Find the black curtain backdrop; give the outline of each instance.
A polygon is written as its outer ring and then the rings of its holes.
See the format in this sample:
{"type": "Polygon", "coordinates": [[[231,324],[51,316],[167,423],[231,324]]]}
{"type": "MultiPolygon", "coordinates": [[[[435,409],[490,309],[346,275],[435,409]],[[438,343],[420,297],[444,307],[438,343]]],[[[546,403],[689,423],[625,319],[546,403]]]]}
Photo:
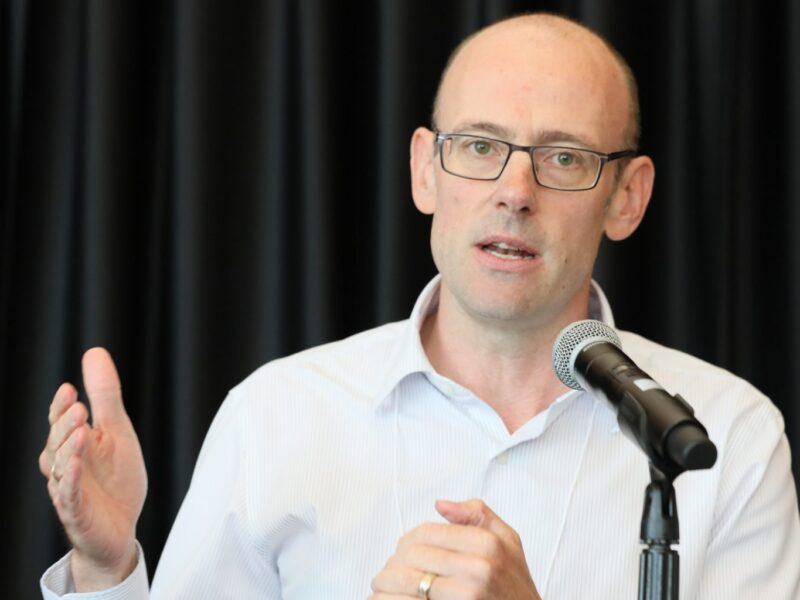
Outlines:
{"type": "Polygon", "coordinates": [[[530,9],[555,11],[577,18],[603,34],[628,58],[640,83],[644,131],[642,149],[654,157],[658,173],[653,203],[641,229],[627,242],[605,245],[596,274],[612,301],[619,325],[721,365],[751,380],[781,407],[798,462],[800,410],[793,394],[800,386],[800,112],[800,5],[793,0],[758,3],[745,0],[399,1],[327,2],[323,0],[203,1],[68,1],[4,0],[0,14],[0,186],[0,386],[3,480],[3,588],[5,597],[36,597],[39,574],[67,548],[36,465],[47,433],[47,405],[61,380],[79,381],[80,355],[91,345],[107,345],[118,362],[130,415],[140,436],[150,478],[149,496],[138,529],[152,571],[184,493],[205,431],[227,390],[267,360],[408,315],[414,299],[434,270],[428,247],[429,220],[414,211],[409,189],[408,142],[415,125],[428,123],[432,97],[447,54],[463,36],[502,16],[530,9]]]}

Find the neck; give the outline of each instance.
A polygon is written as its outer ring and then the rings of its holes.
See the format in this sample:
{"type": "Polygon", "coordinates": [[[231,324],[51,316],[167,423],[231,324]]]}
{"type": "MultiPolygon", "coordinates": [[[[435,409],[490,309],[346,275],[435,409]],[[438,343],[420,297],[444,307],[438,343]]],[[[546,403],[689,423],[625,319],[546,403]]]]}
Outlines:
{"type": "Polygon", "coordinates": [[[552,368],[552,346],[560,330],[572,321],[588,318],[588,283],[585,292],[576,299],[574,310],[566,311],[559,319],[549,319],[544,323],[500,323],[470,315],[460,308],[445,286],[441,288],[439,310],[426,318],[421,331],[422,344],[429,359],[436,371],[469,389],[494,409],[511,433],[538,414],[544,411],[561,395],[570,389],[559,381],[552,368]]]}

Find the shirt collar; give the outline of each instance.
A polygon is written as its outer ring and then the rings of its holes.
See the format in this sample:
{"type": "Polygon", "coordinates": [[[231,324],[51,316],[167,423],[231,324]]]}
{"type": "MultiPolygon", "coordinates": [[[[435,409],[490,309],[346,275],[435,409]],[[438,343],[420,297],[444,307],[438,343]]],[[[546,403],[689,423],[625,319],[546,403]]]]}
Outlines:
{"type": "MultiPolygon", "coordinates": [[[[418,297],[401,335],[401,339],[395,347],[388,363],[389,365],[378,392],[375,397],[376,409],[385,405],[395,388],[407,377],[416,373],[431,374],[436,373],[423,348],[421,338],[421,329],[426,318],[438,309],[441,285],[441,275],[437,274],[425,287],[418,297]]],[[[614,328],[614,319],[608,300],[598,283],[592,280],[590,287],[588,312],[590,318],[598,320],[614,328]]]]}
{"type": "Polygon", "coordinates": [[[593,279],[590,286],[588,314],[590,319],[594,319],[600,321],[613,328],[615,323],[609,302],[599,284],[593,279]]]}
{"type": "Polygon", "coordinates": [[[417,299],[409,319],[407,320],[399,341],[389,361],[389,367],[376,397],[378,407],[382,406],[390,397],[392,392],[403,379],[414,373],[431,373],[435,372],[423,348],[421,338],[421,329],[427,316],[438,310],[441,275],[437,274],[424,288],[417,299]]]}

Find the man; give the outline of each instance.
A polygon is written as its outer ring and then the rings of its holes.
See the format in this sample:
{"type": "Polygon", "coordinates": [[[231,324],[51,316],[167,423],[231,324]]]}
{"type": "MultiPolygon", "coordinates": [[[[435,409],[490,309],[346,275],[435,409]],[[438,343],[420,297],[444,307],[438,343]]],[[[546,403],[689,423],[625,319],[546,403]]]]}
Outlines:
{"type": "MultiPolygon", "coordinates": [[[[620,434],[613,411],[598,398],[568,389],[553,375],[549,353],[560,329],[588,316],[612,323],[609,306],[590,277],[602,235],[623,240],[639,226],[650,197],[655,168],[647,156],[636,156],[638,113],[635,85],[625,62],[599,37],[573,22],[549,15],[528,15],[500,22],[474,35],[457,49],[442,78],[434,110],[434,131],[418,128],[411,142],[412,188],[416,207],[433,217],[431,247],[440,275],[422,293],[409,321],[396,323],[265,365],[230,393],[209,431],[188,493],[162,555],[150,594],[163,598],[404,598],[631,598],[636,593],[642,492],[649,479],[644,455],[620,434]]],[[[800,526],[786,440],[778,411],[750,385],[712,366],[623,331],[624,349],[662,384],[690,399],[721,453],[713,470],[683,474],[676,485],[682,520],[682,597],[796,598],[800,592],[800,526]]],[[[146,478],[137,439],[124,412],[113,362],[97,348],[84,357],[84,378],[94,417],[93,429],[72,385],[60,387],[50,409],[51,433],[39,464],[74,550],[43,577],[43,591],[48,598],[75,589],[109,589],[103,597],[134,598],[148,594],[142,555],[135,542],[135,525],[144,500],[146,478]]]]}

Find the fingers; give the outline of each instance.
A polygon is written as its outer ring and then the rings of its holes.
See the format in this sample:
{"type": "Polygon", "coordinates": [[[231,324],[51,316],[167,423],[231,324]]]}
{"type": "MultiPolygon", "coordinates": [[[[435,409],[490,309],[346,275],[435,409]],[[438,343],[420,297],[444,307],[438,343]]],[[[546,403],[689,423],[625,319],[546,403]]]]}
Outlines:
{"type": "Polygon", "coordinates": [[[55,453],[75,428],[79,427],[87,423],[88,415],[85,405],[81,403],[74,403],[58,419],[55,423],[51,426],[46,448],[48,452],[55,453]]]}
{"type": "MultiPolygon", "coordinates": [[[[372,589],[374,593],[369,600],[420,598],[420,586],[426,574],[433,572],[399,566],[392,568],[386,568],[372,580],[372,589]]],[[[468,587],[461,584],[458,580],[441,575],[436,575],[430,583],[426,596],[432,600],[460,600],[470,596],[468,587]]]]}
{"type": "MultiPolygon", "coordinates": [[[[58,516],[69,536],[80,527],[80,523],[85,519],[81,511],[82,492],[81,483],[81,477],[84,467],[83,456],[89,440],[90,428],[88,424],[84,422],[81,426],[74,428],[64,441],[52,455],[51,466],[47,474],[48,479],[47,488],[53,504],[57,512],[58,516]]],[[[69,411],[61,416],[61,420],[69,416],[69,411]]],[[[72,406],[78,407],[83,405],[76,404],[72,406]]]]}
{"type": "MultiPolygon", "coordinates": [[[[413,568],[398,566],[392,568],[386,568],[373,578],[371,585],[373,591],[377,593],[386,592],[393,592],[396,594],[406,594],[411,597],[416,597],[420,582],[426,573],[413,568]]],[[[431,596],[432,585],[428,595],[431,596]]]]}
{"type": "MultiPolygon", "coordinates": [[[[109,353],[104,348],[93,348],[85,353],[82,362],[84,381],[95,425],[108,428],[118,424],[130,426],[122,401],[119,377],[109,353]]],[[[48,419],[51,426],[46,445],[39,458],[39,468],[44,476],[50,478],[56,452],[75,429],[87,424],[88,412],[85,406],[78,402],[78,393],[73,385],[66,383],[59,387],[49,408],[48,419]]]]}
{"type": "Polygon", "coordinates": [[[89,433],[89,426],[85,424],[74,429],[63,443],[54,454],[52,464],[49,475],[58,481],[62,480],[68,468],[69,463],[75,458],[80,462],[87,444],[87,440],[89,433]]]}
{"type": "Polygon", "coordinates": [[[82,363],[84,386],[86,390],[92,414],[94,426],[101,428],[129,422],[123,406],[120,381],[115,365],[108,351],[103,348],[97,347],[89,350],[84,354],[82,363]]]}
{"type": "Polygon", "coordinates": [[[481,556],[444,549],[439,547],[422,545],[414,547],[413,552],[409,552],[404,559],[404,563],[416,571],[434,573],[444,576],[461,576],[466,573],[476,574],[477,578],[481,578],[490,567],[487,559],[481,556]]]}
{"type": "Polygon", "coordinates": [[[481,526],[488,517],[489,513],[494,514],[481,500],[469,500],[460,502],[456,502],[445,500],[437,500],[435,504],[436,510],[445,518],[450,522],[464,525],[481,526]]]}
{"type": "Polygon", "coordinates": [[[515,530],[508,525],[481,500],[474,499],[460,502],[455,502],[444,500],[437,500],[435,504],[437,512],[451,523],[482,528],[498,536],[506,542],[513,543],[520,545],[519,537],[515,530]]]}
{"type": "Polygon", "coordinates": [[[81,490],[80,484],[83,465],[80,457],[74,455],[69,457],[61,469],[61,474],[60,478],[52,477],[48,480],[47,488],[60,520],[69,534],[70,529],[76,527],[80,518],[81,490]]]}
{"type": "Polygon", "coordinates": [[[66,410],[77,401],[77,390],[70,383],[64,383],[58,388],[50,405],[48,416],[48,421],[51,427],[61,415],[66,410]]]}
{"type": "Polygon", "coordinates": [[[58,415],[52,423],[46,444],[39,458],[39,468],[43,475],[49,478],[52,473],[55,455],[58,450],[76,429],[87,426],[88,413],[86,407],[82,404],[75,401],[77,393],[71,393],[65,389],[68,384],[60,387],[51,406],[50,416],[58,415]],[[60,397],[61,390],[65,390],[65,395],[60,397]]]}
{"type": "Polygon", "coordinates": [[[398,552],[415,551],[418,546],[431,546],[451,551],[482,556],[490,556],[494,554],[500,544],[500,540],[497,535],[484,529],[472,526],[454,524],[432,523],[425,523],[415,528],[402,537],[398,544],[398,552]]]}

